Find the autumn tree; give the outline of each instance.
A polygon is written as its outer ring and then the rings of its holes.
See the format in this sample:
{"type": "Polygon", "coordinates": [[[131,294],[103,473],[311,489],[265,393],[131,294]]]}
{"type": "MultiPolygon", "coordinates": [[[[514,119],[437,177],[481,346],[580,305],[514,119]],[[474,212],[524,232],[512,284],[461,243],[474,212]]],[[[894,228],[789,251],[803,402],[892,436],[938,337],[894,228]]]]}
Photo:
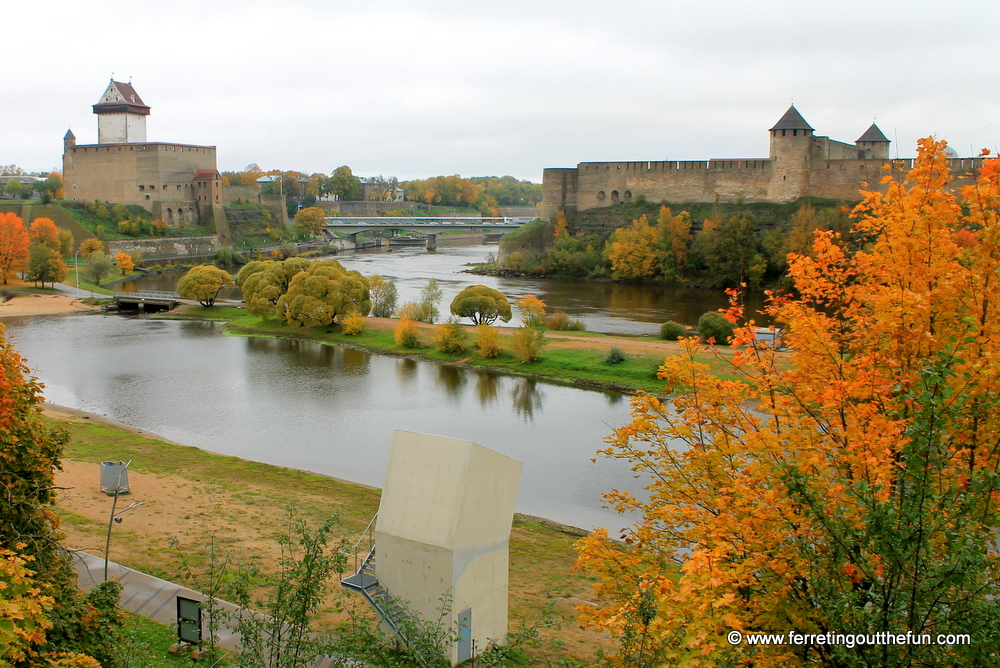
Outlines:
{"type": "Polygon", "coordinates": [[[69,257],[73,252],[74,239],[72,234],[69,230],[59,229],[57,235],[60,245],[59,252],[62,257],[69,257]]]}
{"type": "Polygon", "coordinates": [[[307,207],[297,212],[294,218],[296,232],[300,235],[309,238],[314,237],[322,233],[325,223],[326,212],[320,207],[307,207]]]}
{"type": "Polygon", "coordinates": [[[29,249],[29,257],[27,270],[27,279],[37,283],[41,283],[43,287],[45,283],[53,284],[64,280],[68,273],[68,269],[59,254],[49,246],[44,244],[30,244],[29,249]]]}
{"type": "Polygon", "coordinates": [[[59,231],[55,224],[51,219],[40,217],[31,221],[30,229],[31,244],[42,244],[61,254],[62,243],[59,237],[59,231]]]}
{"type": "Polygon", "coordinates": [[[522,320],[526,326],[534,327],[544,322],[546,305],[544,301],[534,295],[529,294],[524,296],[517,301],[517,307],[521,314],[522,320]]]}
{"type": "MultiPolygon", "coordinates": [[[[607,455],[628,461],[649,482],[641,496],[614,490],[605,498],[619,510],[642,518],[622,533],[623,546],[601,530],[580,542],[579,566],[595,576],[601,605],[582,611],[586,620],[616,637],[620,647],[613,666],[985,666],[1000,663],[1000,600],[995,596],[1000,580],[996,541],[1000,525],[1000,250],[1000,161],[986,159],[974,185],[963,188],[961,203],[950,189],[945,143],[924,139],[908,175],[887,174],[885,192],[864,192],[853,231],[867,242],[850,255],[831,231],[816,234],[812,255],[792,255],[789,270],[796,296],[772,299],[767,314],[782,325],[787,354],[756,343],[749,326],[736,330],[730,378],[720,378],[697,360],[699,345],[686,338],[683,356],[666,358],[659,374],[677,393],[671,405],[650,394],[633,398],[633,421],[608,437],[607,455]],[[753,634],[794,632],[813,635],[811,642],[763,645],[746,641],[753,634]],[[923,643],[874,641],[878,634],[928,636],[923,643]],[[968,634],[969,644],[946,642],[947,634],[968,634]],[[856,645],[842,634],[867,634],[856,645]]],[[[726,316],[742,321],[742,311],[735,305],[726,316]]]]}
{"type": "Polygon", "coordinates": [[[565,211],[558,211],[554,221],[554,227],[553,234],[555,239],[561,239],[566,238],[569,236],[567,228],[567,217],[565,211]]]}
{"type": "Polygon", "coordinates": [[[6,213],[0,212],[0,274],[3,278],[3,284],[7,284],[10,275],[22,270],[27,264],[29,253],[30,236],[20,217],[12,213],[6,213]]]}
{"type": "Polygon", "coordinates": [[[331,195],[336,196],[338,200],[347,201],[355,201],[361,199],[361,188],[360,179],[352,174],[352,170],[347,165],[336,168],[328,179],[322,183],[320,191],[322,195],[331,195]]]}
{"type": "Polygon", "coordinates": [[[7,666],[68,665],[48,662],[57,653],[64,653],[80,666],[97,666],[96,662],[78,653],[84,651],[94,656],[105,656],[111,649],[95,640],[102,625],[113,621],[113,610],[100,610],[84,597],[76,585],[77,576],[60,544],[54,475],[68,437],[64,429],[50,426],[41,416],[42,386],[28,372],[26,362],[8,341],[0,324],[0,490],[0,595],[0,664],[7,666]]]}
{"type": "Polygon", "coordinates": [[[80,243],[79,248],[81,255],[85,260],[87,258],[93,253],[97,251],[103,251],[104,247],[103,242],[99,239],[91,237],[92,238],[85,239],[80,243]]]}
{"type": "Polygon", "coordinates": [[[125,252],[117,252],[114,257],[115,264],[121,271],[122,275],[128,274],[134,270],[135,266],[131,256],[125,252]]]}
{"type": "Polygon", "coordinates": [[[208,307],[214,306],[216,298],[223,287],[234,284],[232,277],[228,272],[213,265],[202,265],[191,268],[178,283],[178,292],[182,298],[198,300],[203,306],[208,307]]]}
{"type": "Polygon", "coordinates": [[[453,300],[450,306],[450,312],[454,315],[460,317],[467,317],[476,325],[482,324],[491,325],[499,318],[504,322],[509,322],[512,316],[511,307],[506,297],[497,290],[481,285],[475,285],[463,289],[453,300]]]}
{"type": "Polygon", "coordinates": [[[642,215],[629,227],[617,228],[609,239],[606,252],[611,264],[614,278],[626,280],[651,279],[661,274],[663,260],[659,247],[657,229],[649,224],[647,216],[642,215]]]}
{"type": "Polygon", "coordinates": [[[384,318],[391,317],[395,311],[398,295],[398,291],[395,282],[378,275],[374,275],[369,278],[370,290],[370,298],[372,303],[371,316],[384,318]]]}
{"type": "Polygon", "coordinates": [[[336,317],[354,313],[364,317],[370,312],[371,304],[367,279],[355,270],[347,271],[336,259],[313,262],[305,271],[296,274],[290,282],[287,292],[279,298],[276,308],[286,319],[289,324],[300,326],[325,326],[331,324],[336,317]]]}
{"type": "Polygon", "coordinates": [[[276,308],[278,301],[287,291],[293,277],[308,268],[310,261],[302,258],[294,257],[279,261],[252,261],[241,268],[236,277],[236,284],[242,291],[247,310],[253,315],[262,318],[280,316],[276,308]]]}
{"type": "Polygon", "coordinates": [[[687,270],[689,265],[689,253],[693,238],[691,231],[692,225],[690,216],[686,210],[674,216],[669,207],[661,206],[658,218],[658,226],[661,246],[664,258],[662,271],[665,277],[675,280],[687,270]]]}
{"type": "Polygon", "coordinates": [[[82,272],[84,277],[95,285],[100,286],[101,281],[111,274],[113,268],[111,260],[104,252],[99,250],[91,253],[87,258],[87,262],[82,272]]]}

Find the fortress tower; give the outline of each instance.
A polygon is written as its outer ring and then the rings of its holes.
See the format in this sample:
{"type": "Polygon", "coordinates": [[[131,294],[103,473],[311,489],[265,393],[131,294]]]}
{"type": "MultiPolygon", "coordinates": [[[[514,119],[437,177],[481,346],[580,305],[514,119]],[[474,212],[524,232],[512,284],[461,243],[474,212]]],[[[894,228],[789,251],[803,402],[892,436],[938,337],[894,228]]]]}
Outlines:
{"type": "Polygon", "coordinates": [[[72,130],[65,134],[63,161],[65,191],[67,199],[139,205],[172,227],[200,222],[211,228],[222,229],[225,221],[221,198],[221,178],[217,170],[216,147],[146,141],[146,117],[151,113],[131,84],[112,80],[93,109],[98,118],[98,142],[94,144],[78,144],[72,130]]]}
{"type": "Polygon", "coordinates": [[[97,105],[93,105],[93,112],[98,115],[98,144],[125,143],[146,143],[146,118],[150,113],[150,107],[145,105],[139,97],[130,83],[116,82],[112,79],[97,105]]]}
{"type": "Polygon", "coordinates": [[[815,131],[792,105],[770,130],[770,141],[769,158],[773,164],[771,184],[767,195],[777,201],[787,201],[796,199],[809,188],[810,154],[814,144],[813,137],[815,131]]]}

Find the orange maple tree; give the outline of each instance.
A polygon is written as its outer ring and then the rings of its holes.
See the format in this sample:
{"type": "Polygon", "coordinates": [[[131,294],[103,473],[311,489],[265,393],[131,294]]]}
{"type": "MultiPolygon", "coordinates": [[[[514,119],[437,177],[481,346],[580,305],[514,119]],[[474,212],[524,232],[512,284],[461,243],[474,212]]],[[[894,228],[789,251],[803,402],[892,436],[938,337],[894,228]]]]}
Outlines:
{"type": "Polygon", "coordinates": [[[35,218],[31,223],[30,228],[31,243],[44,245],[59,253],[61,249],[62,244],[58,236],[58,228],[52,220],[44,217],[35,218]]]}
{"type": "Polygon", "coordinates": [[[6,286],[10,275],[22,270],[26,265],[29,255],[30,236],[20,217],[12,213],[0,212],[0,273],[6,286]]]}
{"type": "MultiPolygon", "coordinates": [[[[833,232],[817,232],[812,255],[789,256],[795,297],[772,297],[767,313],[782,326],[787,353],[755,342],[749,326],[737,330],[730,379],[713,375],[696,359],[697,343],[684,341],[685,355],[667,358],[659,374],[678,395],[669,403],[649,394],[633,398],[633,421],[609,435],[606,455],[627,460],[650,481],[641,496],[614,489],[606,500],[640,520],[621,532],[622,545],[600,530],[580,542],[578,566],[596,576],[600,606],[581,610],[587,623],[609,630],[620,642],[613,666],[872,666],[999,665],[1000,565],[996,543],[1000,517],[1000,160],[984,159],[975,184],[963,189],[960,203],[950,188],[944,142],[924,139],[911,172],[886,174],[886,193],[867,192],[855,211],[854,248],[846,248],[833,232]],[[785,634],[801,633],[802,641],[765,645],[748,642],[756,633],[785,634]],[[948,634],[968,634],[969,642],[946,642],[948,634]],[[899,640],[907,635],[928,639],[918,645],[899,640]]],[[[726,316],[742,322],[743,312],[735,305],[726,316]]]]}

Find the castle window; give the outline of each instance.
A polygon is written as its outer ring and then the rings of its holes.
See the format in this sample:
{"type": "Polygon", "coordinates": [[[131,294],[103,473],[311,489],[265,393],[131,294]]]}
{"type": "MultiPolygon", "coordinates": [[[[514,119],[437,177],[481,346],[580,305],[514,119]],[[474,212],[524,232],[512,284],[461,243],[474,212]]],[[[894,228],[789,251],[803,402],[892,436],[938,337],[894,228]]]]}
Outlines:
{"type": "Polygon", "coordinates": [[[167,190],[168,186],[167,184],[164,184],[162,187],[163,190],[167,190]]]}
{"type": "Polygon", "coordinates": [[[177,190],[181,190],[181,186],[179,183],[176,187],[177,190]]]}
{"type": "Polygon", "coordinates": [[[783,129],[782,132],[782,136],[786,136],[786,130],[783,129]]]}
{"type": "Polygon", "coordinates": [[[78,185],[74,184],[72,190],[75,191],[77,190],[77,186],[78,185]]]}
{"type": "Polygon", "coordinates": [[[611,192],[612,202],[614,203],[618,203],[620,199],[619,191],[615,190],[611,192]]]}
{"type": "Polygon", "coordinates": [[[149,189],[151,190],[155,190],[155,185],[149,185],[149,189]]]}
{"type": "Polygon", "coordinates": [[[145,196],[145,200],[150,200],[150,196],[148,194],[146,195],[145,196]]]}
{"type": "Polygon", "coordinates": [[[624,196],[624,201],[627,202],[631,202],[632,200],[632,195],[631,191],[625,191],[624,196]]]}
{"type": "Polygon", "coordinates": [[[138,188],[140,192],[143,192],[145,190],[145,186],[143,185],[139,185],[138,188]]]}
{"type": "Polygon", "coordinates": [[[603,191],[599,191],[597,195],[597,200],[601,201],[605,200],[606,196],[605,192],[603,191]]]}

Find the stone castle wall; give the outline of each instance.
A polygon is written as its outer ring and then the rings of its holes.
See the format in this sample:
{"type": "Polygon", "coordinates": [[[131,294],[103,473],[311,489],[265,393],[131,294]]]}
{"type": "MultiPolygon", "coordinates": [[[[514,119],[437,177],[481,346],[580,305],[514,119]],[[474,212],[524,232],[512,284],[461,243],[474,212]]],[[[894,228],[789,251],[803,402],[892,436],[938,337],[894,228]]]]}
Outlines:
{"type": "MultiPolygon", "coordinates": [[[[543,173],[543,199],[540,216],[548,220],[560,210],[571,212],[633,201],[641,195],[651,202],[666,201],[679,204],[687,202],[790,202],[806,196],[849,201],[859,201],[861,189],[885,190],[881,180],[885,173],[883,167],[896,165],[905,172],[912,167],[912,160],[855,159],[823,159],[823,144],[804,142],[798,147],[779,148],[777,159],[643,162],[581,163],[576,168],[545,169],[543,173]]],[[[955,190],[972,182],[982,163],[982,158],[951,160],[955,190]]]]}
{"type": "Polygon", "coordinates": [[[217,236],[203,236],[201,237],[186,237],[143,239],[117,240],[108,242],[109,251],[111,255],[121,252],[131,253],[138,252],[146,259],[181,257],[195,255],[208,255],[213,254],[220,248],[217,236]]]}
{"type": "Polygon", "coordinates": [[[167,207],[195,211],[197,198],[192,181],[195,171],[216,169],[216,148],[212,147],[162,143],[81,145],[67,147],[64,157],[65,198],[80,201],[97,200],[125,204],[136,204],[148,209],[156,218],[165,218],[164,213],[167,207]]]}

